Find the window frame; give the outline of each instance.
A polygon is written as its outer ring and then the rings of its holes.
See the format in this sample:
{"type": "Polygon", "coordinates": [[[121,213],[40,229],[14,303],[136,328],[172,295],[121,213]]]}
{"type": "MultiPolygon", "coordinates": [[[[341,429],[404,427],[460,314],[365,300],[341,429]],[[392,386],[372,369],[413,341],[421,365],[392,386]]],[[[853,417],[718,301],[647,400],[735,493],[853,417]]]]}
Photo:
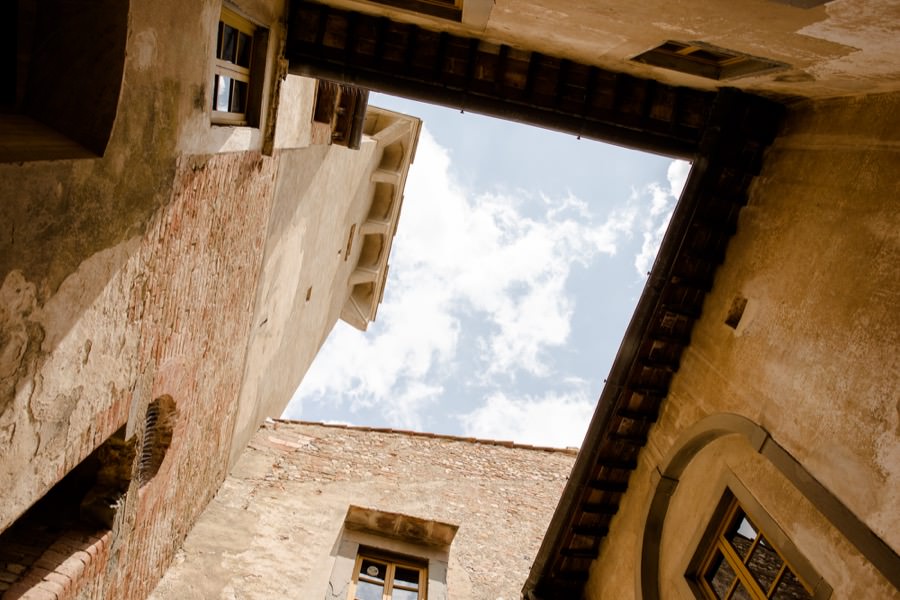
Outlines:
{"type": "Polygon", "coordinates": [[[384,5],[403,10],[457,22],[463,22],[463,0],[368,0],[374,3],[384,5]]]}
{"type": "Polygon", "coordinates": [[[715,80],[730,79],[747,76],[756,76],[787,68],[787,64],[750,55],[698,41],[684,42],[673,40],[666,40],[661,44],[634,57],[630,60],[650,65],[715,80]]]}
{"type": "Polygon", "coordinates": [[[220,13],[213,44],[213,71],[211,85],[211,123],[215,125],[259,127],[261,98],[268,47],[268,30],[224,5],[220,13]],[[249,59],[246,67],[219,57],[220,48],[225,25],[234,29],[239,33],[250,37],[249,59]],[[246,87],[243,112],[217,110],[218,90],[219,77],[227,77],[232,81],[228,96],[229,110],[234,96],[234,82],[243,83],[246,87]]]}
{"type": "Polygon", "coordinates": [[[772,519],[758,510],[748,509],[751,504],[756,509],[755,503],[739,497],[727,486],[712,516],[688,566],[685,575],[690,588],[698,600],[719,600],[719,596],[708,583],[707,576],[716,563],[717,556],[721,555],[735,575],[724,598],[731,598],[738,583],[742,584],[748,595],[755,600],[766,600],[773,597],[786,572],[791,572],[812,600],[830,599],[831,589],[793,545],[772,519]],[[783,562],[767,590],[763,590],[747,564],[763,538],[771,549],[783,562]],[[747,550],[744,559],[740,556],[726,537],[726,533],[734,528],[735,523],[745,518],[755,530],[756,534],[747,550]]]}
{"type": "MultiPolygon", "coordinates": [[[[354,567],[353,576],[348,594],[348,600],[355,600],[357,588],[362,575],[361,570],[362,565],[365,560],[386,564],[386,574],[383,580],[382,600],[392,600],[394,590],[412,591],[417,593],[417,600],[427,600],[428,592],[428,572],[427,561],[399,555],[361,546],[358,551],[354,567]],[[418,571],[419,575],[418,590],[395,583],[395,575],[397,567],[418,571]]],[[[364,582],[368,580],[361,578],[364,582]]]]}

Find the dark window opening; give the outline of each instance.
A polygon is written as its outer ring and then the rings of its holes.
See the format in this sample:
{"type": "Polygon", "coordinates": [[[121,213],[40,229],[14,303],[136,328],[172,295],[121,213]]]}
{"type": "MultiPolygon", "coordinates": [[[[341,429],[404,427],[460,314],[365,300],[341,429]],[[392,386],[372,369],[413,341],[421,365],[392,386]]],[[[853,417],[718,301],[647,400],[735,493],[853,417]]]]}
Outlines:
{"type": "Polygon", "coordinates": [[[100,157],[105,151],[116,115],[123,71],[127,28],[128,3],[117,0],[102,0],[86,3],[63,0],[18,0],[4,3],[0,13],[0,74],[3,82],[0,88],[0,162],[100,157]]]}
{"type": "Polygon", "coordinates": [[[667,41],[659,46],[633,58],[634,61],[707,78],[719,80],[759,74],[787,67],[784,63],[754,57],[700,42],[689,42],[667,41]]]}
{"type": "Polygon", "coordinates": [[[737,296],[733,300],[725,320],[726,325],[727,325],[733,329],[737,329],[747,305],[747,299],[741,296],[737,296]]]}
{"type": "Polygon", "coordinates": [[[57,543],[64,539],[84,540],[101,535],[112,528],[115,515],[130,482],[135,454],[133,439],[125,441],[125,427],[123,426],[72,470],[0,535],[0,592],[4,592],[26,576],[48,550],[65,554],[65,548],[57,543]]]}
{"type": "Polygon", "coordinates": [[[339,84],[325,80],[318,80],[313,121],[330,125],[331,129],[331,142],[352,149],[358,149],[361,143],[364,126],[369,94],[368,90],[345,84],[339,84]]]}

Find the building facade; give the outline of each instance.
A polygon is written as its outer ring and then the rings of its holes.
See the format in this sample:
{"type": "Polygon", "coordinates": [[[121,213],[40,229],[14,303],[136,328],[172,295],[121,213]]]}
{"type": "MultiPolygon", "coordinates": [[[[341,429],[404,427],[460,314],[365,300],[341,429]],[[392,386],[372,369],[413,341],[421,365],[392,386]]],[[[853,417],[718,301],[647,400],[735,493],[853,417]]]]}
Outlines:
{"type": "Polygon", "coordinates": [[[592,425],[523,592],[530,599],[700,597],[896,597],[899,584],[896,500],[899,478],[896,402],[900,381],[891,351],[897,344],[897,173],[900,14],[896,2],[750,0],[721,6],[708,3],[588,3],[529,0],[440,3],[354,0],[311,0],[293,6],[286,51],[292,73],[336,75],[378,89],[693,160],[692,172],[602,395],[592,425]]]}
{"type": "MultiPolygon", "coordinates": [[[[371,558],[376,566],[394,563],[415,569],[420,590],[404,590],[402,583],[391,598],[466,599],[516,599],[574,459],[575,451],[523,446],[514,444],[399,431],[271,420],[259,430],[216,496],[199,521],[151,598],[321,598],[347,600],[354,584],[361,598],[367,574],[360,557],[371,558]]],[[[383,573],[370,576],[372,588],[380,587],[383,573]]]]}
{"type": "MultiPolygon", "coordinates": [[[[530,599],[778,596],[896,598],[898,585],[898,410],[898,226],[900,10],[894,0],[744,0],[723,6],[695,0],[678,4],[541,0],[333,0],[293,2],[179,3],[135,1],[91,4],[16,2],[5,8],[7,87],[0,99],[2,230],[0,244],[0,524],[5,542],[0,584],[9,596],[143,598],[154,586],[260,421],[282,403],[338,316],[361,328],[375,314],[405,171],[414,151],[418,122],[388,113],[363,118],[360,85],[692,160],[693,169],[572,471],[521,593],[530,599]],[[303,351],[284,352],[291,339],[303,339],[303,351]],[[37,518],[20,519],[34,505],[37,518]]],[[[328,573],[358,574],[337,531],[393,537],[392,546],[368,556],[391,576],[439,572],[466,527],[453,514],[359,501],[308,527],[338,546],[311,559],[328,573]],[[418,535],[433,552],[425,561],[409,560],[408,546],[418,535]]],[[[329,580],[308,580],[315,595],[329,580]]]]}
{"type": "Polygon", "coordinates": [[[366,106],[367,94],[353,88],[287,75],[280,59],[286,10],[281,2],[189,3],[137,1],[89,4],[17,2],[4,9],[4,27],[12,27],[14,60],[5,63],[15,85],[0,114],[0,299],[0,593],[9,598],[143,598],[152,590],[180,543],[227,473],[228,465],[266,416],[278,416],[334,322],[342,316],[360,329],[373,319],[381,296],[407,172],[419,131],[419,120],[366,106]]]}

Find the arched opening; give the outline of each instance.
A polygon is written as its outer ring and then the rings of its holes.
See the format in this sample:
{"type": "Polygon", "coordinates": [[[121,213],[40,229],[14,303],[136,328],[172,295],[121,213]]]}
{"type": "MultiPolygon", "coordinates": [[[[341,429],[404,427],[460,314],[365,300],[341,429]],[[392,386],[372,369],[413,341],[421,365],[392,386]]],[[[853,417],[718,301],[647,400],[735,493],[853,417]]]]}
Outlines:
{"type": "Polygon", "coordinates": [[[17,597],[40,585],[44,573],[58,569],[72,577],[71,565],[85,570],[80,560],[72,557],[73,549],[85,549],[100,543],[112,528],[123,497],[130,483],[135,455],[134,437],[126,440],[124,425],[67,474],[0,535],[0,596],[8,593],[10,597],[17,597]]]}
{"type": "Polygon", "coordinates": [[[696,423],[681,435],[666,458],[658,467],[659,476],[653,486],[641,544],[638,584],[638,596],[650,600],[661,599],[660,554],[664,524],[681,479],[689,465],[707,446],[726,436],[735,435],[742,437],[752,450],[762,456],[802,494],[831,525],[838,531],[895,587],[900,587],[900,557],[863,522],[780,445],[760,426],[749,419],[740,415],[723,413],[709,416],[696,423]]]}

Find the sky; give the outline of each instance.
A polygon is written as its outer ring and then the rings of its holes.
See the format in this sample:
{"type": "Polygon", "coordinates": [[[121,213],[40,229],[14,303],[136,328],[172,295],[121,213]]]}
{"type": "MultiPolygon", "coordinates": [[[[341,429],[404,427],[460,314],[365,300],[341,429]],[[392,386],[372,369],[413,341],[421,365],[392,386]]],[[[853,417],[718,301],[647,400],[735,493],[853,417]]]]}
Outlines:
{"type": "Polygon", "coordinates": [[[459,111],[373,94],[369,103],[420,117],[424,123],[408,178],[384,296],[375,321],[364,334],[339,320],[284,412],[284,418],[414,430],[557,447],[579,447],[689,169],[689,163],[459,111]]]}

